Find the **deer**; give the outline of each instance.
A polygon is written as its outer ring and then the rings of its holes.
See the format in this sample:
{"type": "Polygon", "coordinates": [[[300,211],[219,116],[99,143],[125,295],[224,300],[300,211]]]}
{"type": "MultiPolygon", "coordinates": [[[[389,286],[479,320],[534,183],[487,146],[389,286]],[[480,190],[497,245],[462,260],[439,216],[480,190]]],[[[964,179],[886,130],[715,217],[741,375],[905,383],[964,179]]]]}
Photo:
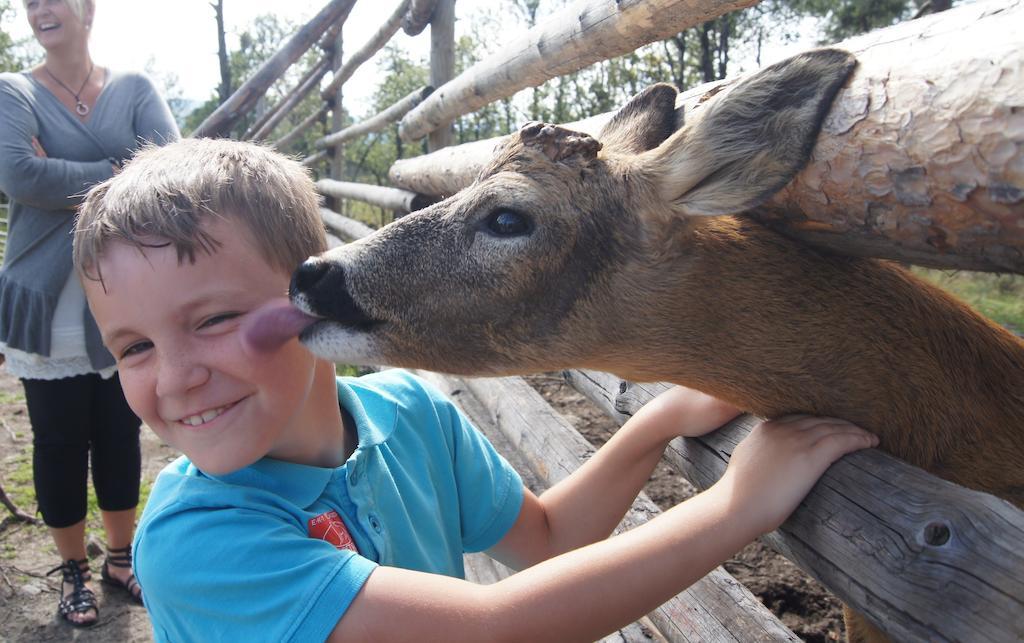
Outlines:
{"type": "MultiPolygon", "coordinates": [[[[676,109],[677,90],[668,84],[649,87],[620,109],[596,137],[551,124],[527,123],[499,148],[471,186],[429,207],[399,219],[367,237],[310,259],[294,273],[290,295],[295,306],[321,319],[300,337],[313,352],[340,363],[410,367],[464,375],[512,375],[571,368],[603,370],[633,381],[668,381],[696,388],[765,419],[797,412],[845,418],[878,434],[881,449],[941,477],[1024,505],[1024,341],[892,262],[842,255],[804,245],[760,224],[750,215],[806,164],[831,103],[857,65],[845,51],[822,48],[762,69],[687,115],[676,109]]],[[[865,617],[846,609],[848,641],[888,640],[865,617]]]]}

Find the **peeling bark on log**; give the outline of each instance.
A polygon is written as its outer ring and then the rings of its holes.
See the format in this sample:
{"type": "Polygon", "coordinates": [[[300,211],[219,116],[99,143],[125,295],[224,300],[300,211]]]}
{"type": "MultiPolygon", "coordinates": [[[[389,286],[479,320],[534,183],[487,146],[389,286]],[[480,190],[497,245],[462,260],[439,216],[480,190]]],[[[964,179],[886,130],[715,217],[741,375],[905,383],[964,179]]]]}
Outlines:
{"type": "MultiPolygon", "coordinates": [[[[1024,1],[1002,0],[968,5],[858,37],[835,45],[855,53],[860,63],[853,77],[836,99],[807,167],[764,206],[748,213],[789,236],[845,254],[877,257],[937,267],[1024,273],[1024,49],[1018,25],[1024,24],[1024,1]]],[[[448,148],[432,154],[396,162],[388,174],[395,185],[425,194],[450,195],[471,183],[502,138],[448,148]]],[[[677,103],[694,112],[704,100],[739,80],[733,79],[703,85],[681,94],[677,103]]],[[[596,135],[611,113],[566,126],[596,135]]]]}
{"type": "MultiPolygon", "coordinates": [[[[1024,512],[999,498],[958,486],[873,449],[850,454],[834,464],[780,529],[762,538],[895,639],[902,641],[1019,641],[1024,632],[1024,517],[1024,512]]],[[[692,483],[705,490],[723,475],[734,448],[757,421],[751,416],[742,416],[719,430],[699,438],[674,440],[665,457],[692,483]]],[[[567,371],[568,382],[620,423],[670,384],[629,384],[610,374],[591,371],[567,371]]]]}
{"type": "Polygon", "coordinates": [[[192,136],[197,138],[220,136],[226,134],[241,117],[251,110],[271,85],[323,35],[333,24],[346,18],[356,0],[332,0],[311,20],[294,34],[290,40],[276,53],[224,103],[201,123],[192,136]]]}
{"type": "Polygon", "coordinates": [[[587,0],[572,5],[554,15],[442,86],[423,104],[404,118],[400,126],[400,136],[407,141],[420,139],[435,129],[519,90],[583,68],[595,62],[631,52],[643,45],[672,36],[685,29],[728,12],[755,4],[758,0],[587,0]]]}
{"type": "Polygon", "coordinates": [[[403,17],[401,25],[404,32],[410,36],[415,36],[422,32],[430,22],[433,15],[437,0],[412,0],[411,5],[406,13],[403,17]]]}
{"type": "Polygon", "coordinates": [[[333,133],[320,139],[315,142],[315,147],[319,149],[329,148],[360,136],[382,130],[399,119],[418,104],[433,91],[433,87],[425,86],[412,92],[380,113],[364,121],[352,125],[338,132],[333,133]]]}
{"type": "Polygon", "coordinates": [[[316,182],[316,188],[321,194],[339,199],[352,199],[364,202],[397,212],[406,213],[422,208],[432,202],[430,198],[400,189],[357,183],[344,182],[330,179],[322,179],[316,182]]]}
{"type": "Polygon", "coordinates": [[[810,165],[770,201],[763,220],[801,239],[850,254],[882,257],[942,267],[1024,272],[1024,43],[1020,25],[1024,23],[1024,2],[986,2],[965,6],[843,42],[861,64],[827,119],[810,165]]]}
{"type": "Polygon", "coordinates": [[[409,0],[403,0],[395,11],[366,44],[347,59],[342,66],[335,74],[331,81],[321,92],[321,96],[327,101],[332,101],[337,91],[352,75],[359,67],[368,60],[388,42],[398,30],[402,18],[409,4],[409,0]]]}

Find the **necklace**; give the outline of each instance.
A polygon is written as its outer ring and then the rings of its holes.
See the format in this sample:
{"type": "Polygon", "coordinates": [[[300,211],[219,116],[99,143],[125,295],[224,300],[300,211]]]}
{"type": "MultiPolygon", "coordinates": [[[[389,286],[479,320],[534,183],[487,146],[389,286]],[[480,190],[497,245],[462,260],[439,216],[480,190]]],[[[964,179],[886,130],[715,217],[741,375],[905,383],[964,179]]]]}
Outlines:
{"type": "Polygon", "coordinates": [[[51,73],[47,67],[43,64],[43,69],[50,78],[74,97],[76,102],[75,107],[76,113],[83,117],[90,113],[90,108],[80,100],[80,96],[85,88],[89,80],[94,69],[94,63],[91,63],[90,69],[85,80],[77,93],[75,92],[51,73]]]}

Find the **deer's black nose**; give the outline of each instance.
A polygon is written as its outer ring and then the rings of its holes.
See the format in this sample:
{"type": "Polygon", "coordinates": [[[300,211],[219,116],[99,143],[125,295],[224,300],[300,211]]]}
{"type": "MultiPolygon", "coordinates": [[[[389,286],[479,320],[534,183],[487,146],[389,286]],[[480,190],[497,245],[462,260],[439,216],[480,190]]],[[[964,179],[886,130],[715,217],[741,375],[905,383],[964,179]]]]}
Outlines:
{"type": "Polygon", "coordinates": [[[341,267],[316,258],[309,258],[293,273],[289,288],[289,292],[293,297],[299,294],[305,294],[310,297],[317,284],[333,271],[338,271],[343,289],[344,285],[344,273],[341,267]]]}
{"type": "Polygon", "coordinates": [[[347,325],[360,326],[372,325],[375,321],[365,314],[349,293],[346,278],[345,269],[337,263],[316,258],[311,258],[304,262],[293,274],[289,289],[289,294],[293,300],[301,296],[309,312],[347,325]]]}

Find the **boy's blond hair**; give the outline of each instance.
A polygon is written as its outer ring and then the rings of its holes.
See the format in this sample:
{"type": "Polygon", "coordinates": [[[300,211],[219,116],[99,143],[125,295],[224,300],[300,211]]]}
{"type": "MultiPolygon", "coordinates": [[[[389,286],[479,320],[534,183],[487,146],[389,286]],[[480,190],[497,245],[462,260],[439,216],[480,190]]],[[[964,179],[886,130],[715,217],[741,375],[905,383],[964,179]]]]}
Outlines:
{"type": "Polygon", "coordinates": [[[236,221],[248,229],[261,255],[274,267],[289,274],[308,257],[326,250],[326,239],[315,188],[306,169],[297,162],[262,146],[223,139],[185,139],[161,147],[149,146],[138,153],[117,176],[93,188],[86,196],[74,229],[73,258],[76,269],[86,278],[103,280],[97,264],[111,240],[141,248],[171,245],[176,248],[179,261],[195,261],[196,250],[213,254],[220,244],[203,230],[200,223],[212,216],[236,221]]]}

